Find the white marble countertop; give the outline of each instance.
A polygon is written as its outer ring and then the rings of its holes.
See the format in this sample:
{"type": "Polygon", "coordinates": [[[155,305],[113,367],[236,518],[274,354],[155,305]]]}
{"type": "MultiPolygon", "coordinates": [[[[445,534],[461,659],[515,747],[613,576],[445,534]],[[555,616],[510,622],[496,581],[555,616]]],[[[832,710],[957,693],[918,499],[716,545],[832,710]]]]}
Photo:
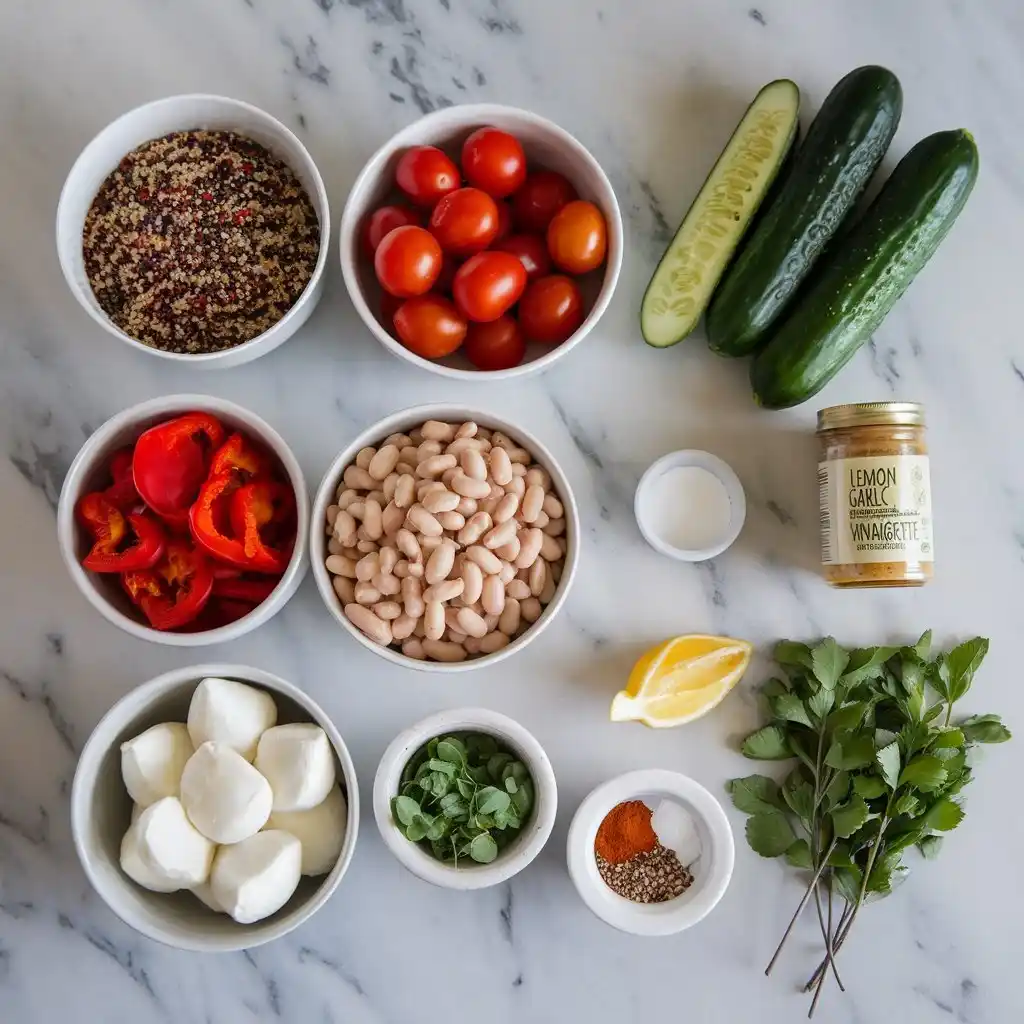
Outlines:
{"type": "MultiPolygon", "coordinates": [[[[796,1021],[806,1008],[795,987],[813,956],[810,920],[771,981],[760,973],[799,894],[793,872],[754,856],[739,837],[734,882],[716,912],[695,930],[659,942],[622,936],[589,915],[565,872],[564,842],[570,814],[591,786],[626,769],[649,766],[686,771],[721,795],[724,779],[748,771],[733,743],[757,719],[752,693],[763,663],[718,711],[694,726],[663,733],[607,723],[607,704],[644,646],[676,632],[715,631],[756,640],[830,633],[852,644],[913,637],[930,625],[944,643],[979,632],[992,637],[992,653],[966,703],[1024,730],[1024,696],[1017,652],[1024,567],[1024,463],[1016,450],[1024,423],[1024,353],[1016,318],[1024,225],[1024,181],[1014,132],[1024,100],[1024,20],[1011,0],[969,5],[958,0],[755,0],[620,0],[519,3],[508,0],[103,0],[5,0],[0,13],[0,590],[0,1012],[4,1024],[288,1021],[405,1024],[434,1017],[450,992],[491,1023],[670,1019],[796,1021]],[[91,324],[62,283],[53,246],[53,214],[63,177],[85,141],[123,110],[157,97],[191,90],[224,93],[265,107],[300,134],[321,166],[336,216],[363,161],[393,131],[442,104],[486,99],[529,107],[564,125],[593,150],[616,186],[628,232],[625,268],[609,314],[586,342],[544,378],[485,388],[444,381],[394,360],[356,321],[332,258],[326,298],[301,334],[263,360],[220,374],[181,370],[129,350],[91,324]],[[450,400],[486,404],[542,436],[574,481],[585,525],[581,573],[563,615],[528,651],[491,671],[449,681],[395,669],[356,645],[328,617],[309,578],[283,614],[246,640],[193,654],[134,641],[100,619],[71,585],[56,552],[53,506],[66,468],[87,434],[121,407],[170,391],[204,391],[247,404],[284,433],[314,484],[339,448],[367,423],[408,404],[450,400]],[[250,954],[205,957],[168,950],[129,931],[90,892],[69,837],[68,792],[78,750],[110,704],[142,680],[206,657],[260,665],[302,685],[325,707],[349,742],[366,799],[379,754],[401,727],[438,708],[481,703],[518,717],[547,747],[559,778],[561,811],[545,853],[510,885],[471,895],[435,890],[400,869],[365,815],[353,867],[328,905],[300,931],[250,954]],[[887,165],[929,131],[967,126],[983,154],[979,186],[949,240],[875,338],[819,400],[785,415],[755,410],[743,366],[713,357],[699,338],[668,352],[648,350],[637,335],[637,305],[656,258],[750,96],[773,76],[796,78],[812,111],[843,72],[868,61],[891,66],[905,83],[905,113],[887,165]],[[813,411],[824,403],[913,398],[928,404],[939,549],[937,581],[919,592],[833,593],[817,578],[813,411]],[[704,446],[732,462],[748,489],[748,523],[737,546],[709,565],[682,568],[644,546],[631,514],[632,491],[643,467],[667,449],[704,446]]],[[[896,896],[868,910],[843,956],[848,995],[829,989],[819,1016],[823,1021],[1006,1024],[1024,1013],[1017,955],[1024,946],[1019,879],[1021,739],[989,751],[970,794],[968,818],[936,862],[922,865],[896,896]]]]}

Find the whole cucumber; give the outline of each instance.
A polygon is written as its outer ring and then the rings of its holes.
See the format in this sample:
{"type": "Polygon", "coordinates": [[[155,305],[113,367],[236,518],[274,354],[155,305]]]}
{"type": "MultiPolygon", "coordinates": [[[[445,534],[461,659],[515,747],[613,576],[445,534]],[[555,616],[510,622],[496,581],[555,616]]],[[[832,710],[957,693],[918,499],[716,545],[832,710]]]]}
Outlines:
{"type": "Polygon", "coordinates": [[[935,133],[918,142],[900,162],[863,217],[844,238],[842,248],[819,265],[798,302],[778,326],[766,346],[756,356],[750,369],[755,401],[766,408],[779,409],[799,405],[820,391],[866,342],[941,243],[969,197],[977,177],[979,162],[976,144],[966,129],[935,133]]]}
{"type": "Polygon", "coordinates": [[[830,91],[797,153],[791,173],[727,271],[713,297],[705,321],[710,349],[725,356],[745,356],[758,348],[864,190],[886,152],[899,123],[902,110],[902,88],[895,74],[880,66],[865,66],[851,71],[830,91]]]}

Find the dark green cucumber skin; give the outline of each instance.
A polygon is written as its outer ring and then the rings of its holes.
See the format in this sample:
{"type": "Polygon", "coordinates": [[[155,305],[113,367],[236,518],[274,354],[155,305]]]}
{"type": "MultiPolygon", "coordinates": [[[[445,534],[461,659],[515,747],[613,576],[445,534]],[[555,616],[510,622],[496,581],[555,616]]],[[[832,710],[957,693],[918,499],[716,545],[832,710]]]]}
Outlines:
{"type": "Polygon", "coordinates": [[[751,363],[751,381],[756,402],[767,409],[794,407],[814,396],[833,378],[870,337],[938,247],[968,199],[977,178],[979,159],[974,139],[964,129],[936,133],[918,142],[904,157],[864,215],[844,239],[843,246],[818,267],[798,301],[751,363]]]}
{"type": "Polygon", "coordinates": [[[706,314],[706,332],[711,350],[726,356],[743,356],[758,349],[835,232],[853,208],[885,154],[899,124],[902,108],[902,89],[896,76],[883,67],[865,66],[850,72],[832,89],[813,122],[784,185],[722,279],[706,314]]]}

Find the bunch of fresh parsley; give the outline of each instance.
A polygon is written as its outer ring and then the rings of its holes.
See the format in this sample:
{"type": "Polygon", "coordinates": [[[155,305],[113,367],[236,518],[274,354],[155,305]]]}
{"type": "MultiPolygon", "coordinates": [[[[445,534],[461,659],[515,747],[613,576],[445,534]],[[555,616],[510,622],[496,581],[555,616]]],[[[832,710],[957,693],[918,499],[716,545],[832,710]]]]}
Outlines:
{"type": "Polygon", "coordinates": [[[784,856],[791,865],[810,872],[810,882],[766,972],[770,972],[804,907],[813,897],[826,953],[804,989],[814,993],[809,1015],[813,1014],[829,970],[843,989],[835,959],[865,902],[890,894],[909,872],[903,855],[914,846],[927,858],[935,857],[942,843],[941,834],[957,827],[965,816],[958,795],[972,779],[971,749],[975,744],[1005,742],[1011,735],[996,714],[953,720],[953,705],[966,694],[988,649],[988,640],[976,637],[943,654],[932,655],[930,630],[913,646],[844,650],[830,636],[813,648],[795,641],[780,641],[773,652],[785,676],[770,679],[762,688],[773,720],[746,738],[741,750],[749,759],[798,761],[781,785],[760,774],[729,781],[728,788],[735,806],[749,815],[745,836],[754,851],[765,857],[784,856]]]}
{"type": "Polygon", "coordinates": [[[413,756],[403,771],[400,792],[392,799],[392,815],[407,840],[427,846],[438,860],[458,862],[460,857],[480,863],[490,863],[516,836],[527,819],[534,802],[533,782],[525,765],[511,751],[502,749],[492,736],[470,733],[433,738],[413,756]]]}

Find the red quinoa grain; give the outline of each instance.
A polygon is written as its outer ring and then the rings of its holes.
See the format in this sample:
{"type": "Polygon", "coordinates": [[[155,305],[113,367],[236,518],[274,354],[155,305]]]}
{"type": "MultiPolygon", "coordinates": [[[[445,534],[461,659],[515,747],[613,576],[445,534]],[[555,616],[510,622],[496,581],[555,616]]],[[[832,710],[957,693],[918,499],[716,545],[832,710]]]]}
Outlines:
{"type": "Polygon", "coordinates": [[[213,352],[241,345],[274,326],[295,303],[312,277],[320,246],[319,222],[308,195],[291,169],[261,145],[231,132],[199,130],[173,133],[146,143],[127,155],[102,184],[88,211],[83,231],[83,251],[86,274],[99,305],[122,331],[143,343],[165,351],[192,354],[213,352]]]}

